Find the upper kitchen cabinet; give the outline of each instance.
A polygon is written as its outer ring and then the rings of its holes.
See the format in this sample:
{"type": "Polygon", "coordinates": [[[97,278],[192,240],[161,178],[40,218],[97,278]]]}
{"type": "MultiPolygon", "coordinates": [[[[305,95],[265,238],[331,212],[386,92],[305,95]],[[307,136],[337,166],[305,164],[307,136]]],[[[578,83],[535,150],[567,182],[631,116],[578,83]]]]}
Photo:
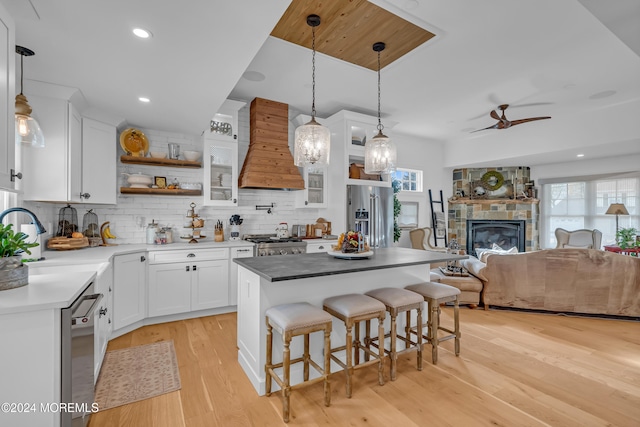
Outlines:
{"type": "Polygon", "coordinates": [[[22,165],[24,200],[37,201],[66,202],[100,204],[116,204],[116,127],[90,118],[82,118],[72,100],[77,92],[47,84],[46,91],[49,96],[27,95],[43,131],[45,142],[45,148],[25,147],[22,151],[22,165]]]}
{"type": "Polygon", "coordinates": [[[221,109],[212,119],[210,131],[205,131],[203,145],[204,151],[203,155],[204,181],[203,191],[204,195],[203,204],[207,206],[232,207],[238,205],[238,145],[237,140],[238,112],[246,103],[232,100],[226,100],[221,109]]]}
{"type": "Polygon", "coordinates": [[[82,144],[82,119],[76,108],[69,100],[45,96],[27,95],[29,102],[33,109],[32,115],[36,116],[45,138],[45,147],[23,147],[22,152],[22,165],[24,200],[66,202],[81,202],[82,144]]]}
{"type": "Polygon", "coordinates": [[[90,118],[82,118],[82,189],[81,194],[83,202],[95,204],[117,204],[116,156],[117,146],[116,127],[90,118]]]}
{"type": "Polygon", "coordinates": [[[217,113],[212,117],[210,124],[210,129],[206,130],[205,133],[206,137],[222,141],[237,142],[238,136],[238,111],[245,106],[246,102],[231,100],[225,100],[225,101],[217,113]]]}
{"type": "Polygon", "coordinates": [[[302,172],[305,188],[297,193],[296,207],[301,208],[323,208],[327,207],[327,200],[326,193],[328,180],[327,175],[327,167],[323,166],[318,166],[310,165],[302,168],[302,172]]]}
{"type": "Polygon", "coordinates": [[[11,190],[15,188],[14,181],[15,168],[14,164],[15,160],[14,152],[15,148],[14,125],[15,79],[15,31],[13,20],[0,3],[0,189],[7,189],[11,190]]]}
{"type": "MultiPolygon", "coordinates": [[[[340,175],[344,176],[344,184],[351,185],[391,186],[390,174],[376,175],[369,175],[364,173],[364,157],[366,141],[372,139],[378,132],[377,128],[378,122],[377,118],[353,112],[343,110],[330,117],[327,121],[332,132],[332,138],[336,139],[335,144],[332,140],[332,151],[331,160],[337,162],[337,167],[342,169],[340,175]]],[[[385,123],[384,134],[391,137],[390,130],[396,123],[385,123]]],[[[332,174],[334,169],[332,165],[332,174]]]]}

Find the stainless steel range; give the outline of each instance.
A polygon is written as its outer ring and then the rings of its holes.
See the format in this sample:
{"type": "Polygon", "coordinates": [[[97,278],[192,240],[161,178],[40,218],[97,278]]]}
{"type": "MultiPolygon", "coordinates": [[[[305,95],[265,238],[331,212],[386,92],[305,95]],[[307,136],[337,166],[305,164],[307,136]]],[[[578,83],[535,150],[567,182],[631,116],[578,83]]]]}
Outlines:
{"type": "Polygon", "coordinates": [[[306,253],[306,242],[294,237],[283,238],[279,238],[274,235],[268,234],[254,234],[252,235],[244,235],[244,240],[252,242],[256,244],[254,252],[254,256],[268,256],[279,255],[302,254],[306,253]]]}

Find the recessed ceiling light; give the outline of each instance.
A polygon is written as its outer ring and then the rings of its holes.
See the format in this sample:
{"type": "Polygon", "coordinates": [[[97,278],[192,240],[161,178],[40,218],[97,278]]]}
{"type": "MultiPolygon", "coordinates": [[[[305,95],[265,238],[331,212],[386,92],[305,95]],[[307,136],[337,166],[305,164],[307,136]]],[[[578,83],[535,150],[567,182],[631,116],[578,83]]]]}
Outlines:
{"type": "Polygon", "coordinates": [[[140,28],[134,28],[133,31],[134,35],[135,35],[140,38],[144,38],[144,39],[152,37],[152,35],[150,31],[140,28]]]}
{"type": "Polygon", "coordinates": [[[265,80],[265,75],[259,72],[255,71],[247,71],[243,73],[242,77],[247,80],[251,81],[255,81],[257,82],[265,80]]]}
{"type": "Polygon", "coordinates": [[[577,157],[580,158],[584,157],[586,155],[582,154],[577,154],[577,157]]]}
{"type": "Polygon", "coordinates": [[[144,103],[149,103],[150,101],[150,99],[145,97],[139,97],[138,100],[144,103]]]}

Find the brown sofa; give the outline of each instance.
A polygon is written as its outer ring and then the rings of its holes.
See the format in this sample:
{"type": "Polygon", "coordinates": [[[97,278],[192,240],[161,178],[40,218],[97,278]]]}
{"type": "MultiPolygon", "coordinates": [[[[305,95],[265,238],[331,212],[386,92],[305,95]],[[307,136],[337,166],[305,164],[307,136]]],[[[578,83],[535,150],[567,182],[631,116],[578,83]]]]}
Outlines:
{"type": "Polygon", "coordinates": [[[480,279],[483,283],[482,299],[486,309],[490,306],[514,307],[559,312],[568,312],[635,317],[640,317],[640,258],[592,249],[572,249],[562,248],[515,254],[493,255],[486,258],[486,265],[473,256],[463,262],[472,274],[480,279]]]}

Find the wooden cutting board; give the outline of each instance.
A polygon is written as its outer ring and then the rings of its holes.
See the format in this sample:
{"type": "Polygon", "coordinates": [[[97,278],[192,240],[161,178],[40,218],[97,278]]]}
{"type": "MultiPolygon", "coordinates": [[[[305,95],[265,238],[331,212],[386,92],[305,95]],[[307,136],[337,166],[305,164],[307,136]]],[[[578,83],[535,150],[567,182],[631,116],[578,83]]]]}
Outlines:
{"type": "Polygon", "coordinates": [[[53,237],[48,240],[47,244],[47,248],[57,250],[71,250],[84,248],[89,246],[89,241],[87,237],[79,238],[53,237]]]}

